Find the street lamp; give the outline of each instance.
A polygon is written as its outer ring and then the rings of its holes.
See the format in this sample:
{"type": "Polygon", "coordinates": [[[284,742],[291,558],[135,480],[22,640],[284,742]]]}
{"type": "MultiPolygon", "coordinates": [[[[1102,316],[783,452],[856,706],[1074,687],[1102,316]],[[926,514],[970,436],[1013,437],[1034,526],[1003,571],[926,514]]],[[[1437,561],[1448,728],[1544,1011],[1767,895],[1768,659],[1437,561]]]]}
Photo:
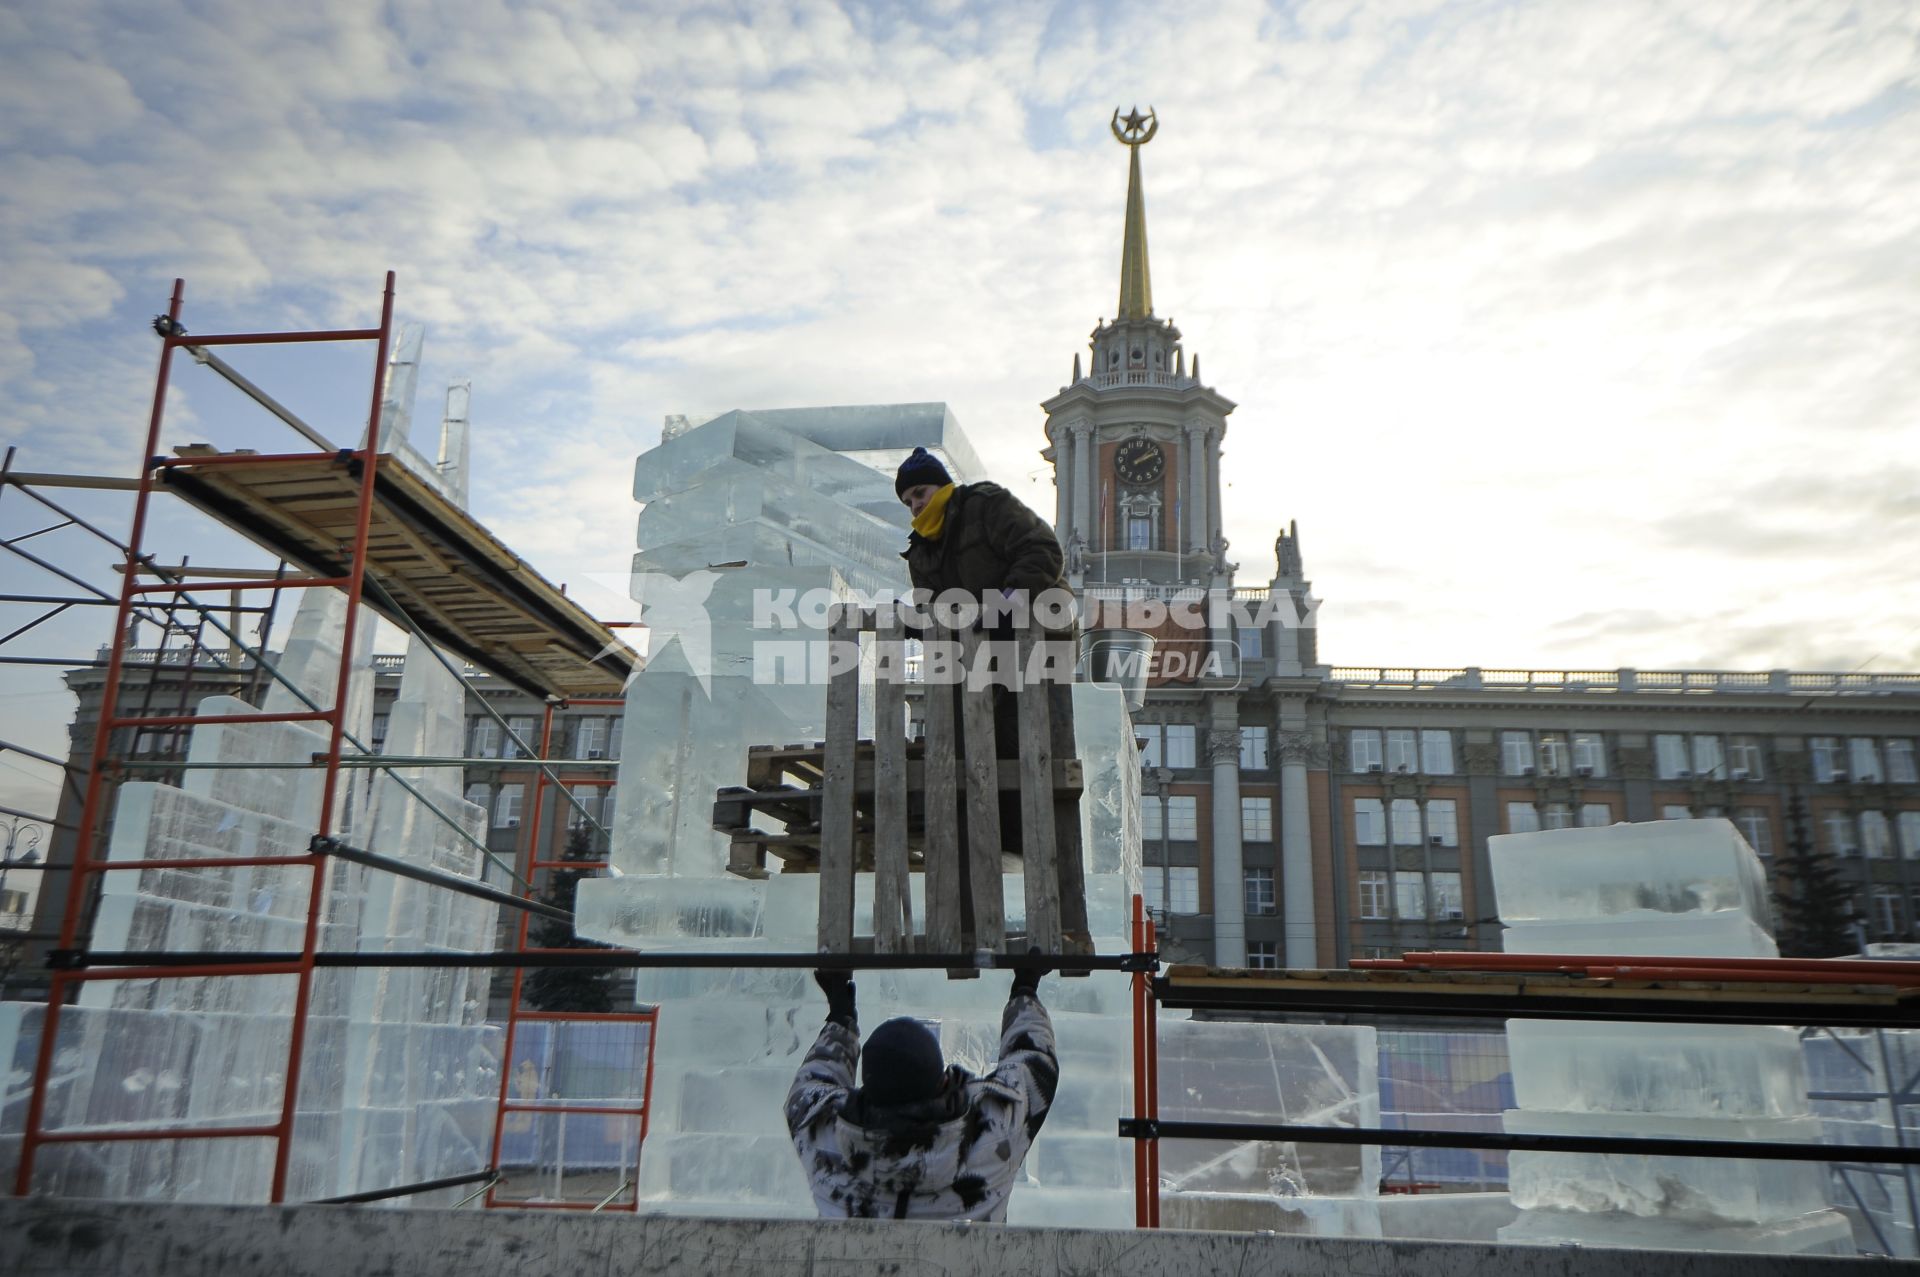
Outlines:
{"type": "Polygon", "coordinates": [[[45,831],[45,826],[16,816],[0,824],[0,832],[4,832],[4,842],[0,844],[0,902],[4,902],[4,894],[6,875],[10,869],[30,867],[39,863],[37,850],[45,831]]]}

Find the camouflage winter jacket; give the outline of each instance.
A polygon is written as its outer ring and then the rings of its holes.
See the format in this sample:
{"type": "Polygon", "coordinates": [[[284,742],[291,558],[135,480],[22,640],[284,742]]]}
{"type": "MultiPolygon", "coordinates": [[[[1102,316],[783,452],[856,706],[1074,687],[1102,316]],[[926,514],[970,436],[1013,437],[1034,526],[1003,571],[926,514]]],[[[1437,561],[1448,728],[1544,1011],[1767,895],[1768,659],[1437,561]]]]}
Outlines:
{"type": "Polygon", "coordinates": [[[1058,1068],[1050,1017],[1037,998],[1023,994],[1010,998],[1004,1013],[1000,1061],[990,1075],[977,1078],[958,1065],[949,1066],[941,1092],[931,1100],[899,1107],[870,1106],[854,1085],[860,1046],[858,1030],[828,1021],[797,1073],[786,1103],[787,1122],[821,1216],[1004,1222],[1012,1185],[1055,1096],[1058,1068]]]}

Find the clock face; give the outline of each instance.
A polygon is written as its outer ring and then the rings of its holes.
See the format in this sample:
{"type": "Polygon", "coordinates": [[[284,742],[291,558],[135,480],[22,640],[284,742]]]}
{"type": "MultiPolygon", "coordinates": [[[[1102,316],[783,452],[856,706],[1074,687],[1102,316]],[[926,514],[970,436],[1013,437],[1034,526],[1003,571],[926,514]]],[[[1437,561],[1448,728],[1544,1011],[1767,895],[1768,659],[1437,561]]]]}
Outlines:
{"type": "Polygon", "coordinates": [[[1115,472],[1123,482],[1138,485],[1150,484],[1159,480],[1164,472],[1165,460],[1163,451],[1159,444],[1145,438],[1133,438],[1120,443],[1115,452],[1115,472]]]}

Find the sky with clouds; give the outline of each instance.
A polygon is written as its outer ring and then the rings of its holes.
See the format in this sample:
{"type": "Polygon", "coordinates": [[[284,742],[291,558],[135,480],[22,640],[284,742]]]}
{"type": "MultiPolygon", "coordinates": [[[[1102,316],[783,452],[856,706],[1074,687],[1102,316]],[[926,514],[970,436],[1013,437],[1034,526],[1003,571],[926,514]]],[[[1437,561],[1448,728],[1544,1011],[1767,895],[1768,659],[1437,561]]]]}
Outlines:
{"type": "MultiPolygon", "coordinates": [[[[376,317],[383,271],[399,271],[398,317],[428,326],[420,414],[452,376],[473,379],[473,509],[552,578],[616,580],[634,539],[628,471],[668,413],[851,402],[948,401],[996,477],[1044,512],[1053,508],[1039,410],[1116,296],[1126,155],[1107,130],[1114,107],[1156,107],[1163,125],[1143,155],[1155,301],[1237,409],[1226,442],[1226,528],[1245,584],[1270,575],[1275,529],[1295,518],[1322,607],[1322,658],[1345,664],[1920,669],[1920,423],[1920,8],[1902,0],[1120,4],[540,3],[337,0],[311,8],[231,2],[68,0],[0,6],[0,431],[27,469],[129,473],[145,420],[156,346],[147,324],[182,275],[195,331],[361,325],[376,317]]],[[[340,440],[366,415],[365,354],[247,352],[231,358],[340,440]]],[[[169,439],[277,446],[220,382],[189,368],[177,376],[169,439]]]]}

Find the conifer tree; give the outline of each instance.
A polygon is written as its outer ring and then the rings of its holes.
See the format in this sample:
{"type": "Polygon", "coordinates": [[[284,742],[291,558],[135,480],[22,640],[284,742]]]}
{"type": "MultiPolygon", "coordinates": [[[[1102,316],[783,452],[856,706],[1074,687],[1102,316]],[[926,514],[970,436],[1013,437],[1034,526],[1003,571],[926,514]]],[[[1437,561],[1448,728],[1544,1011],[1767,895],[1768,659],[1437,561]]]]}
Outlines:
{"type": "Polygon", "coordinates": [[[1776,872],[1777,943],[1782,957],[1821,958],[1849,955],[1855,952],[1853,896],[1829,853],[1818,847],[1811,833],[1805,802],[1796,789],[1787,802],[1787,838],[1776,872]]]}
{"type": "MultiPolygon", "coordinates": [[[[544,967],[534,969],[524,984],[525,1001],[536,1010],[551,1011],[609,1012],[614,1009],[611,987],[618,970],[608,967],[544,967]]],[[[529,927],[529,943],[536,948],[603,948],[611,947],[577,937],[571,924],[557,919],[537,917],[529,927]]],[[[590,870],[553,869],[543,902],[573,912],[578,882],[592,874],[590,870]]],[[[598,864],[600,859],[592,847],[591,827],[582,823],[571,831],[560,860],[598,864]]]]}

